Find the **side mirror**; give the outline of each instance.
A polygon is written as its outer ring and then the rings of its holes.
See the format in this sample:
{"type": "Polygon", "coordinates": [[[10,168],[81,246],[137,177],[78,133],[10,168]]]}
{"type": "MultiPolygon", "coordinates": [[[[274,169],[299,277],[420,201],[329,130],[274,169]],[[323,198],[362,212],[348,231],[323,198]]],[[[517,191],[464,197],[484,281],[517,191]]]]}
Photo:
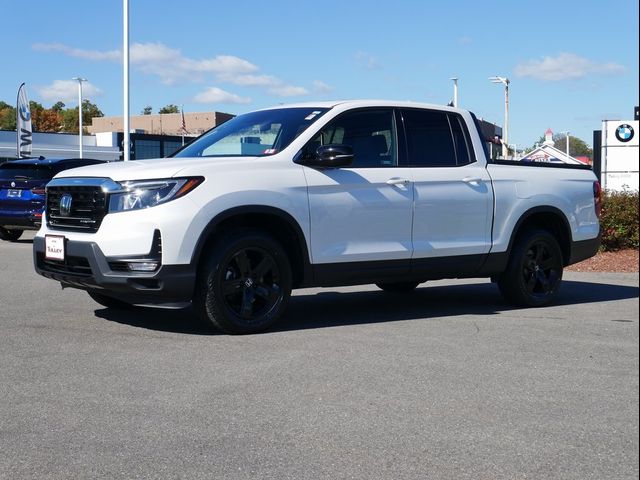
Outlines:
{"type": "Polygon", "coordinates": [[[300,157],[296,163],[300,163],[309,166],[330,168],[343,167],[350,165],[353,162],[354,156],[353,148],[349,145],[337,144],[320,145],[316,150],[315,155],[311,155],[304,157],[300,157]]]}

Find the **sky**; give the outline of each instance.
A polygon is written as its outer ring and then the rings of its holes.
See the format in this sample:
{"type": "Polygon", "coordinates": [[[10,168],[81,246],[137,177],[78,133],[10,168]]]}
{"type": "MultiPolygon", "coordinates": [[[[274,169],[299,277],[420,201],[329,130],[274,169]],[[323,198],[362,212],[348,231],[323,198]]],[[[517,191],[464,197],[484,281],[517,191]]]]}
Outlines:
{"type": "MultiPolygon", "coordinates": [[[[391,2],[332,0],[217,1],[213,0],[130,0],[130,112],[137,115],[149,104],[155,112],[165,105],[176,104],[187,112],[221,111],[236,114],[283,103],[355,99],[383,99],[445,104],[453,100],[453,77],[458,77],[460,107],[473,111],[477,116],[500,125],[504,124],[504,86],[488,81],[492,75],[510,79],[509,142],[520,148],[532,146],[549,127],[556,133],[567,131],[590,144],[603,119],[633,120],[633,107],[638,104],[639,87],[638,54],[638,1],[622,0],[605,5],[605,1],[460,1],[402,0],[391,2]]],[[[61,100],[69,107],[77,106],[77,84],[72,77],[86,77],[83,94],[107,115],[123,115],[122,23],[123,3],[119,0],[0,0],[4,37],[1,48],[0,99],[13,105],[19,85],[26,82],[29,99],[49,107],[61,100]]]]}

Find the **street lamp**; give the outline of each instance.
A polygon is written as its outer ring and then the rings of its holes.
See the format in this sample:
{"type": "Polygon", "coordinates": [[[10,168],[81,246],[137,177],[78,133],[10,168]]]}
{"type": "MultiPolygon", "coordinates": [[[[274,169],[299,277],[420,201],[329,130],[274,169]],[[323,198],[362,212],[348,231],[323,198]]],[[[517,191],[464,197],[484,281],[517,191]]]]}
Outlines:
{"type": "Polygon", "coordinates": [[[505,85],[505,124],[504,128],[503,151],[503,157],[506,158],[508,154],[508,130],[509,108],[509,87],[510,81],[507,77],[493,76],[488,79],[493,83],[499,83],[505,85]]]}
{"type": "Polygon", "coordinates": [[[457,108],[458,106],[458,78],[456,77],[452,77],[451,80],[453,81],[454,85],[454,92],[453,103],[453,107],[457,108]]]}
{"type": "Polygon", "coordinates": [[[78,98],[79,120],[79,158],[83,158],[83,135],[82,128],[83,130],[82,111],[82,83],[88,80],[81,77],[73,77],[72,80],[76,80],[78,83],[78,98]]]}

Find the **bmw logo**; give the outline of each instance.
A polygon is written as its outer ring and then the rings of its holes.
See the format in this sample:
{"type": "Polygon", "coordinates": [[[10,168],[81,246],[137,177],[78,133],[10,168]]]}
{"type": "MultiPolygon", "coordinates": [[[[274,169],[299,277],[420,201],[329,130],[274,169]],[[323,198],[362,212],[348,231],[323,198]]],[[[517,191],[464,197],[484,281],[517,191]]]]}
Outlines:
{"type": "Polygon", "coordinates": [[[31,119],[30,112],[29,108],[25,105],[20,105],[20,114],[24,121],[28,121],[31,119]]]}
{"type": "Polygon", "coordinates": [[[632,140],[634,136],[634,130],[632,126],[627,124],[623,124],[618,126],[615,132],[615,136],[619,141],[624,143],[628,142],[632,140]]]}

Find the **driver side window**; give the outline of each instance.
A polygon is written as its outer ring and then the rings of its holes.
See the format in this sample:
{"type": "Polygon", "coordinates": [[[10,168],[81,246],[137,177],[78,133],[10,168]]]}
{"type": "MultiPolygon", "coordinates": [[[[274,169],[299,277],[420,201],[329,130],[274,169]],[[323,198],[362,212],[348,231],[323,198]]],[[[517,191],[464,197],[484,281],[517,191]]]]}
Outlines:
{"type": "Polygon", "coordinates": [[[397,152],[395,128],[393,117],[393,111],[389,109],[368,109],[345,113],[332,121],[320,131],[318,135],[307,144],[303,151],[303,155],[313,155],[318,146],[332,144],[347,145],[352,147],[354,152],[354,160],[349,168],[368,168],[397,166],[397,152]]]}

